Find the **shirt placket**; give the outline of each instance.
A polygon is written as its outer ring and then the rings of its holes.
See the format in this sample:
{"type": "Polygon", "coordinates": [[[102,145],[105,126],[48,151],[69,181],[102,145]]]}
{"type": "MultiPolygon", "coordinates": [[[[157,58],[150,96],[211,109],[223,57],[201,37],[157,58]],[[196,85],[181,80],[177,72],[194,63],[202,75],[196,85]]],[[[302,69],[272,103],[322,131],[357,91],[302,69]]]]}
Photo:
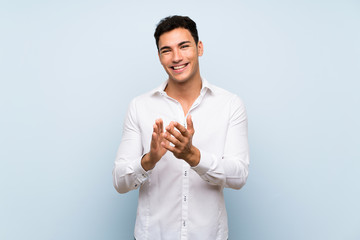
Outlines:
{"type": "MultiPolygon", "coordinates": [[[[182,205],[181,212],[181,240],[187,240],[188,218],[188,207],[189,179],[189,170],[190,168],[188,164],[184,161],[182,165],[182,193],[181,197],[182,197],[181,201],[182,205]]],[[[184,118],[184,113],[181,105],[178,101],[174,100],[178,103],[177,104],[179,110],[178,115],[178,122],[182,124],[185,128],[186,126],[186,115],[184,118]]]]}
{"type": "MultiPolygon", "coordinates": [[[[190,168],[189,164],[184,161],[183,166],[182,197],[182,220],[181,235],[181,239],[184,240],[189,239],[187,238],[188,220],[188,203],[190,199],[189,198],[189,172],[190,168]]],[[[184,117],[182,113],[183,122],[182,123],[185,128],[187,128],[187,122],[186,120],[191,111],[199,105],[202,99],[203,95],[202,93],[196,100],[189,110],[186,116],[184,117]]],[[[179,103],[182,112],[183,114],[183,111],[180,103],[179,103]]]]}
{"type": "Polygon", "coordinates": [[[187,238],[188,218],[188,203],[189,197],[188,199],[189,187],[189,166],[185,161],[183,164],[183,170],[182,189],[182,217],[181,234],[181,238],[182,240],[186,240],[187,238]]]}
{"type": "MultiPolygon", "coordinates": [[[[181,240],[187,240],[188,224],[188,213],[189,191],[189,172],[190,168],[189,164],[184,161],[182,167],[182,208],[181,215],[182,213],[181,220],[182,220],[181,225],[181,240]]],[[[179,115],[178,117],[179,121],[181,119],[180,123],[186,128],[187,128],[187,123],[186,121],[187,117],[193,109],[197,107],[200,103],[204,94],[202,93],[196,100],[189,110],[186,116],[184,116],[183,110],[181,104],[177,101],[176,100],[171,98],[166,95],[169,99],[173,100],[177,103],[179,111],[179,115]]]]}

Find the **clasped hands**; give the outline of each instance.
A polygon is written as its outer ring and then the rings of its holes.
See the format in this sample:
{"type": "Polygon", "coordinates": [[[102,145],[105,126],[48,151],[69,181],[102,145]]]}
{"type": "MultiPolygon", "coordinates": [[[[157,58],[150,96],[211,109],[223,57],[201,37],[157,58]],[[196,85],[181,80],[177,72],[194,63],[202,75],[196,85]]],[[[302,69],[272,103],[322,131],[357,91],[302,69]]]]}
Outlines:
{"type": "Polygon", "coordinates": [[[157,119],[153,126],[153,130],[149,153],[148,153],[142,158],[141,163],[142,167],[147,171],[155,167],[156,164],[167,151],[172,152],[176,158],[182,159],[188,163],[192,167],[196,166],[200,160],[200,151],[196,147],[192,145],[192,139],[195,132],[192,120],[190,115],[186,118],[187,124],[187,128],[177,122],[172,122],[164,129],[166,130],[164,133],[163,123],[162,119],[157,119]]]}

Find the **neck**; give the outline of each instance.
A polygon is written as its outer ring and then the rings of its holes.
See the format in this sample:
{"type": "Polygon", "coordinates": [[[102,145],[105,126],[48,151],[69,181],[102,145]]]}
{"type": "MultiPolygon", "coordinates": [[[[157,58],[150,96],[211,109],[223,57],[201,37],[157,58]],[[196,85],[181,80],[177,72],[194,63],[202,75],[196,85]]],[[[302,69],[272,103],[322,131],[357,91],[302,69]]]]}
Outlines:
{"type": "Polygon", "coordinates": [[[169,80],[165,90],[166,94],[180,102],[185,102],[191,104],[192,104],[200,94],[201,89],[202,87],[202,83],[200,75],[198,78],[194,78],[193,80],[180,83],[174,81],[170,79],[169,80]]]}

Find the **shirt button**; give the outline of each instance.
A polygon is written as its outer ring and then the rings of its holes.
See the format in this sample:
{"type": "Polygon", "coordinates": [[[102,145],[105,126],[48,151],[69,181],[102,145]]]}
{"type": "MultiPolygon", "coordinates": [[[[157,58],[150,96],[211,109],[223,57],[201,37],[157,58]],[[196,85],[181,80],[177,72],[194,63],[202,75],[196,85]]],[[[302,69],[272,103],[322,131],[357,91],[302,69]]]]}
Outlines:
{"type": "Polygon", "coordinates": [[[184,174],[184,176],[187,176],[187,171],[185,171],[184,174]]]}
{"type": "Polygon", "coordinates": [[[184,196],[184,200],[186,203],[186,196],[184,196]]]}

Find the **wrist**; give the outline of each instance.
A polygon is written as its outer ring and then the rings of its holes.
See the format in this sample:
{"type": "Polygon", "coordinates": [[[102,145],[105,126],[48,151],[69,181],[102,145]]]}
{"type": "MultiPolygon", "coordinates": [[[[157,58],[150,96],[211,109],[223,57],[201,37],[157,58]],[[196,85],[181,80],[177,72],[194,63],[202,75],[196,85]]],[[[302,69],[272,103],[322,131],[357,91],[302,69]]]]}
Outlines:
{"type": "Polygon", "coordinates": [[[142,168],[146,171],[148,171],[154,168],[156,163],[153,163],[153,161],[151,161],[150,154],[148,153],[144,155],[141,160],[141,164],[142,168]]]}
{"type": "Polygon", "coordinates": [[[189,158],[188,163],[191,167],[194,167],[198,165],[200,161],[200,157],[201,155],[199,149],[197,149],[197,148],[193,146],[191,152],[191,154],[189,158]]]}

